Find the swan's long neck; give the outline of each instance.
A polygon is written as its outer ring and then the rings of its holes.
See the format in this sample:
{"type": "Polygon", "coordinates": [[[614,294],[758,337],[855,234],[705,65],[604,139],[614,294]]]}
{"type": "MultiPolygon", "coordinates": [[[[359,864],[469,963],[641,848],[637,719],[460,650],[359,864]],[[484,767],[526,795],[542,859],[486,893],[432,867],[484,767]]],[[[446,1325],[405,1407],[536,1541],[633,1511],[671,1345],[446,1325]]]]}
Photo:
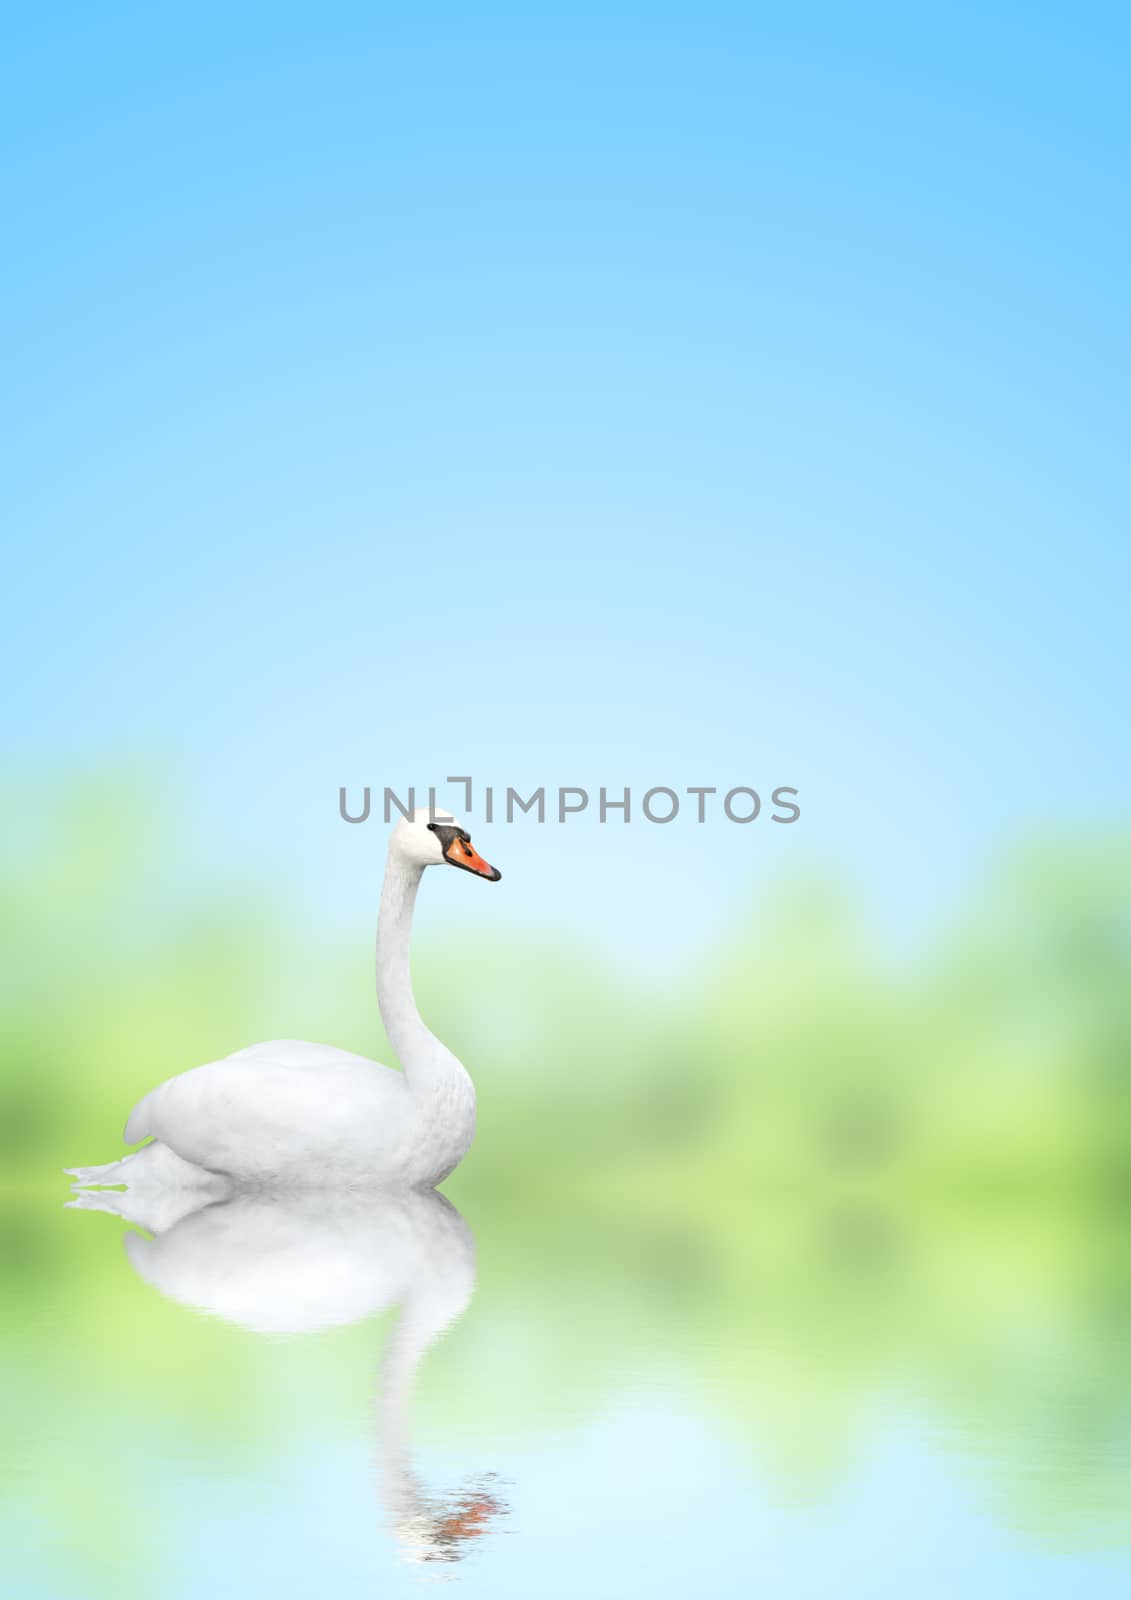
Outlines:
{"type": "Polygon", "coordinates": [[[466,1072],[453,1054],[431,1033],[420,1016],[413,995],[410,964],[410,946],[413,914],[423,869],[390,852],[381,897],[376,946],[376,982],[379,1008],[386,1032],[402,1066],[414,1099],[430,1100],[438,1095],[462,1101],[469,1095],[474,1108],[474,1092],[466,1072]]]}

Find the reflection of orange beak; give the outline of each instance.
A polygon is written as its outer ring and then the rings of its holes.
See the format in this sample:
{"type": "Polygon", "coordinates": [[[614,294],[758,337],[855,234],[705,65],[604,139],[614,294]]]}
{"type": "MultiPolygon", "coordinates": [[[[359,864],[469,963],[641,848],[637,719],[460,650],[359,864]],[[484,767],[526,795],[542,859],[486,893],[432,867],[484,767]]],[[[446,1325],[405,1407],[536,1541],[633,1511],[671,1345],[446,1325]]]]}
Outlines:
{"type": "Polygon", "coordinates": [[[472,872],[491,881],[498,881],[502,874],[481,857],[470,842],[456,837],[452,841],[445,852],[446,860],[451,864],[472,872]]]}
{"type": "Polygon", "coordinates": [[[463,1496],[451,1514],[439,1520],[436,1531],[441,1541],[450,1542],[456,1546],[465,1541],[482,1535],[490,1530],[490,1518],[502,1509],[500,1502],[487,1493],[463,1496]]]}

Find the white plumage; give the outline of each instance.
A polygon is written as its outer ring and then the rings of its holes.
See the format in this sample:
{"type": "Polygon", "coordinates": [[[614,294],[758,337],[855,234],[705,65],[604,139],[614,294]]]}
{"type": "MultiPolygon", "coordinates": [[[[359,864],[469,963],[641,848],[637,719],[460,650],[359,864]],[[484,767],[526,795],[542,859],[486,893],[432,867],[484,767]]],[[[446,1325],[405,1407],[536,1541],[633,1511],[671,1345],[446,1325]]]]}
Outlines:
{"type": "Polygon", "coordinates": [[[382,1019],[404,1072],[331,1046],[284,1040],[257,1044],[164,1081],[142,1098],[126,1122],[125,1141],[152,1140],[143,1149],[105,1166],[68,1169],[79,1185],[124,1183],[133,1188],[195,1191],[246,1185],[305,1188],[348,1187],[431,1187],[448,1175],[468,1151],[475,1132],[475,1088],[460,1062],[423,1024],[412,995],[409,956],[412,916],[424,867],[448,863],[494,881],[500,875],[477,855],[465,830],[452,818],[422,811],[399,822],[390,839],[377,935],[377,990],[382,1019]]]}

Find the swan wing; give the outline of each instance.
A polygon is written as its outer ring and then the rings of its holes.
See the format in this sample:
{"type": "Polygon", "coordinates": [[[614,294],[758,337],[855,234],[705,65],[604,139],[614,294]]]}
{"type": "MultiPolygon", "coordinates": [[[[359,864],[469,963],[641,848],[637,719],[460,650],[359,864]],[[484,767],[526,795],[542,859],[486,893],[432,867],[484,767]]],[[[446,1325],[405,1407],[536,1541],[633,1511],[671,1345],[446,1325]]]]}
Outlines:
{"type": "Polygon", "coordinates": [[[356,1163],[360,1130],[382,1127],[384,1146],[396,1148],[398,1128],[410,1107],[403,1075],[346,1051],[294,1041],[269,1042],[198,1067],[163,1082],[141,1100],[131,1114],[124,1133],[128,1144],[150,1137],[160,1140],[186,1160],[215,1172],[265,1179],[286,1174],[308,1181],[328,1180],[338,1168],[348,1174],[356,1163]]]}
{"type": "Polygon", "coordinates": [[[269,1061],[280,1065],[318,1069],[333,1065],[349,1065],[372,1070],[378,1064],[369,1058],[331,1046],[295,1040],[274,1040],[255,1044],[234,1052],[224,1059],[231,1062],[254,1061],[269,1061]]]}
{"type": "Polygon", "coordinates": [[[178,1075],[159,1084],[137,1103],[128,1118],[124,1133],[125,1142],[130,1143],[158,1135],[152,1120],[159,1106],[171,1098],[166,1092],[173,1085],[192,1078],[194,1090],[204,1088],[196,1075],[232,1063],[257,1063],[304,1070],[318,1070],[332,1067],[387,1071],[370,1059],[335,1047],[294,1040],[274,1040],[248,1046],[220,1060],[178,1075]]]}

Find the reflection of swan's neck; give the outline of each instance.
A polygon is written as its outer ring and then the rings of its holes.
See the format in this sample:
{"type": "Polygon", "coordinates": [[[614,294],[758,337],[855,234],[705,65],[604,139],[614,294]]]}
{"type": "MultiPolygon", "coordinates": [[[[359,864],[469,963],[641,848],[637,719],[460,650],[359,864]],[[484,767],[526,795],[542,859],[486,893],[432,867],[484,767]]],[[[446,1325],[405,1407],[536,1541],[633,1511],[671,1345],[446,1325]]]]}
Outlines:
{"type": "Polygon", "coordinates": [[[379,1008],[387,1035],[404,1069],[410,1090],[416,1098],[430,1097],[441,1091],[457,1091],[459,1099],[474,1098],[470,1079],[454,1055],[430,1032],[419,1015],[412,991],[410,953],[413,914],[423,868],[405,860],[397,853],[390,851],[380,903],[376,950],[376,979],[379,1008]]]}
{"type": "Polygon", "coordinates": [[[453,1537],[442,1503],[432,1503],[412,1467],[410,1410],[417,1371],[424,1354],[435,1339],[463,1313],[474,1285],[473,1257],[464,1256],[464,1272],[444,1270],[425,1271],[409,1289],[386,1343],[379,1372],[377,1410],[380,1461],[385,1505],[396,1534],[410,1560],[458,1560],[460,1541],[453,1537]]]}
{"type": "Polygon", "coordinates": [[[411,1468],[410,1410],[417,1369],[428,1346],[458,1312],[438,1318],[425,1312],[411,1293],[402,1308],[387,1340],[380,1367],[378,1409],[381,1457],[391,1512],[398,1523],[415,1511],[422,1495],[411,1468]]]}

